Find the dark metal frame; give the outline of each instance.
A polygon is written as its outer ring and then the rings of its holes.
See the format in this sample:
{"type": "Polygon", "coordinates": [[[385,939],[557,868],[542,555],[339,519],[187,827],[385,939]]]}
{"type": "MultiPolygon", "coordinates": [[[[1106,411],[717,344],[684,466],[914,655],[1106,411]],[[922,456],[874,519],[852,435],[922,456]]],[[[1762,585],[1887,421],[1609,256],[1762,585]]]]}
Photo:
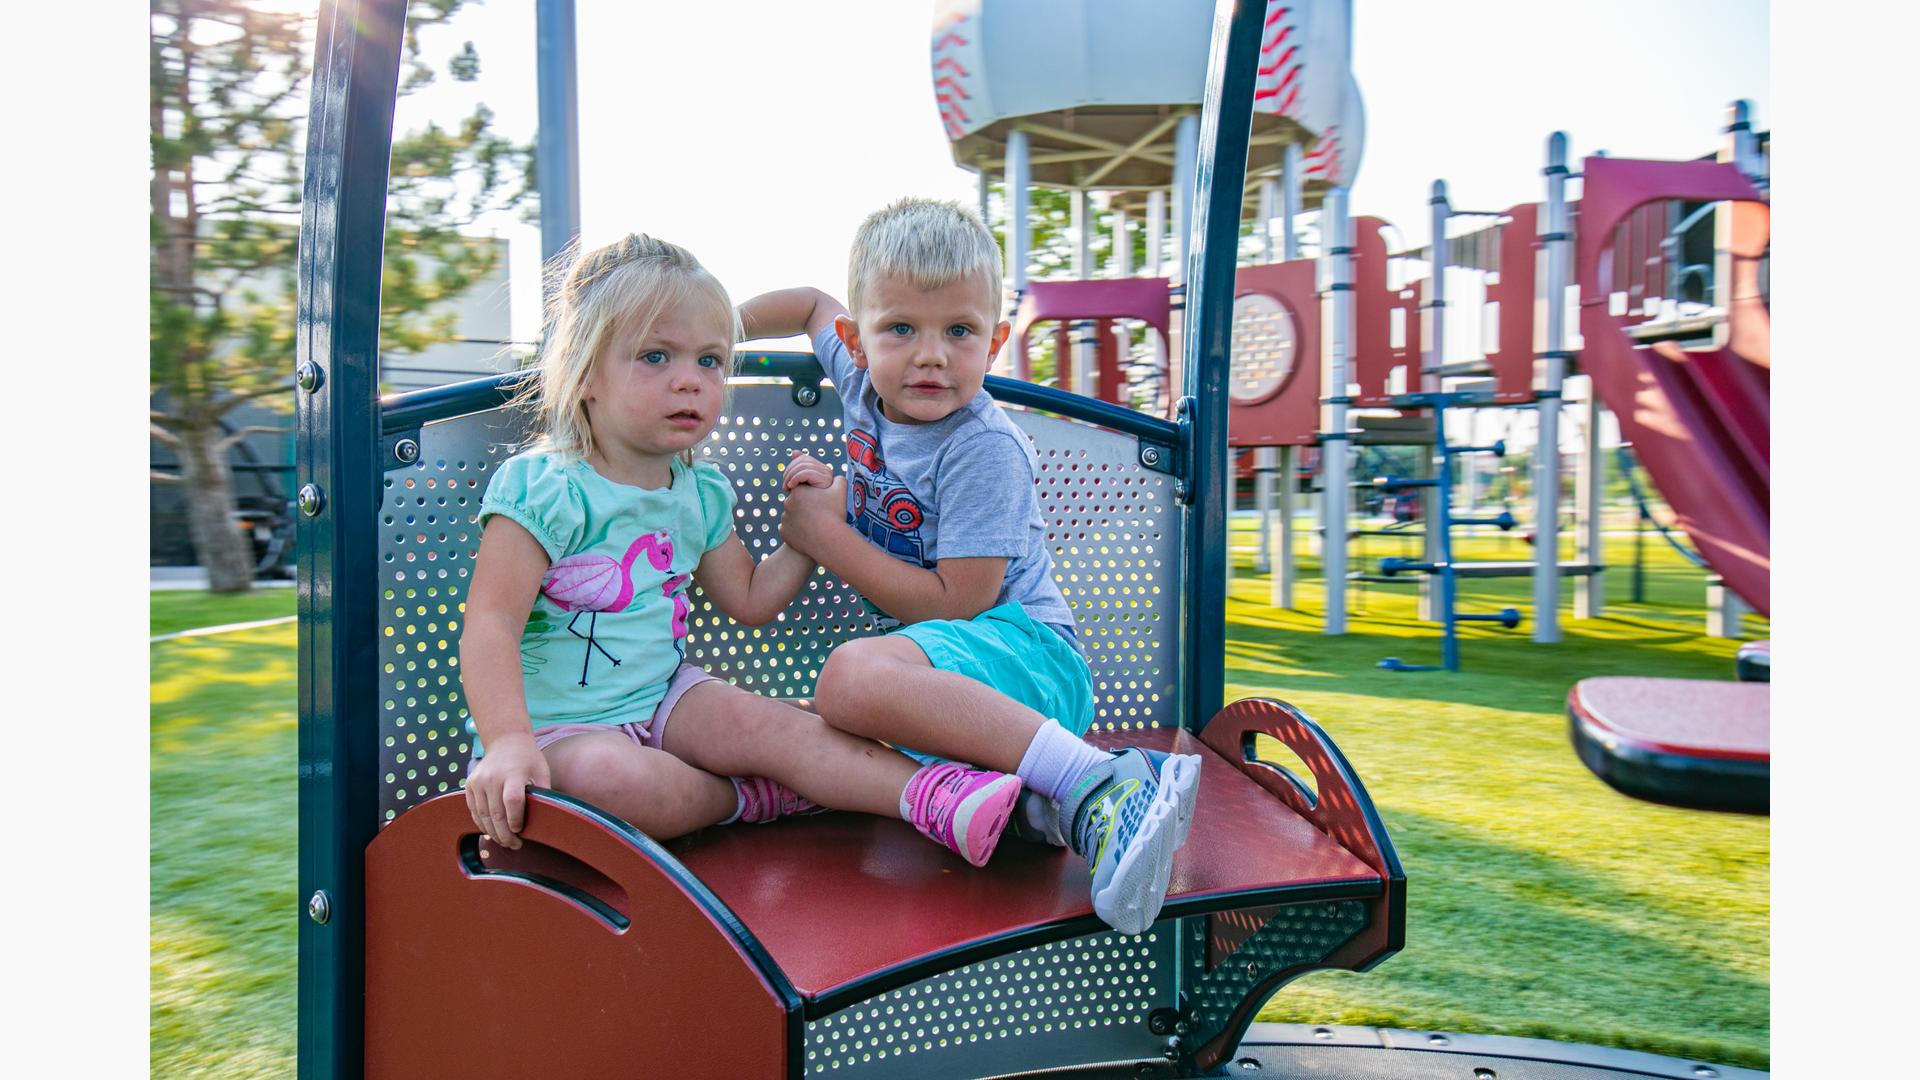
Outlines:
{"type": "Polygon", "coordinates": [[[377,623],[374,590],[335,589],[336,583],[374,580],[373,547],[361,541],[376,529],[377,356],[380,282],[389,158],[405,10],[404,0],[333,0],[322,9],[316,46],[299,253],[296,349],[298,368],[296,477],[305,516],[297,535],[299,755],[299,896],[310,914],[300,922],[297,1043],[301,1074],[311,1076],[357,1075],[362,1065],[364,958],[364,852],[377,827],[374,741],[364,734],[378,702],[372,677],[377,623]]]}

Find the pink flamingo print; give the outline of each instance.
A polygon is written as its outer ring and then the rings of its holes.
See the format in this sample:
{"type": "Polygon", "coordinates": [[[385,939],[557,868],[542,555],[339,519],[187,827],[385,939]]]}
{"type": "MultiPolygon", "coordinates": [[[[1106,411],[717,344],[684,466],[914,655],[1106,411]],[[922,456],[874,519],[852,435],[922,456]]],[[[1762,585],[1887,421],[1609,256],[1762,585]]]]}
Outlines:
{"type": "MultiPolygon", "coordinates": [[[[593,638],[599,612],[617,613],[626,610],[634,596],[631,567],[643,551],[655,570],[666,571],[670,568],[674,550],[671,537],[661,534],[645,534],[633,542],[619,562],[606,555],[587,553],[569,556],[551,565],[539,590],[563,610],[575,613],[567,629],[587,642],[580,685],[586,686],[592,653],[597,650],[617,667],[622,663],[593,638]],[[582,636],[575,628],[580,613],[590,614],[589,631],[582,636]]],[[[682,596],[676,597],[675,614],[676,639],[685,633],[680,607],[688,602],[682,596]]]]}

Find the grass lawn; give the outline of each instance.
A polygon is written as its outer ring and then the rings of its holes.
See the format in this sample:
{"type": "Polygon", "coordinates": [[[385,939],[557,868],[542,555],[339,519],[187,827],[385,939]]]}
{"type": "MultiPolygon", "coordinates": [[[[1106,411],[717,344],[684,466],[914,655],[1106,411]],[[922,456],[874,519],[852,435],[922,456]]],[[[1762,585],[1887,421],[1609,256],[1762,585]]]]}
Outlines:
{"type": "MultiPolygon", "coordinates": [[[[1527,630],[1468,629],[1462,674],[1391,674],[1372,665],[1386,654],[1421,663],[1438,658],[1438,628],[1412,623],[1413,589],[1375,586],[1354,597],[1350,636],[1322,637],[1318,567],[1306,557],[1298,612],[1267,607],[1268,580],[1240,549],[1228,614],[1227,696],[1281,696],[1312,714],[1342,746],[1382,813],[1410,880],[1406,950],[1368,974],[1314,973],[1282,991],[1262,1018],[1501,1033],[1607,1044],[1763,1068],[1769,1063],[1768,819],[1672,810],[1620,797],[1584,770],[1568,745],[1563,703],[1570,683],[1586,675],[1631,673],[1730,679],[1734,642],[1701,638],[1703,575],[1652,543],[1646,604],[1617,604],[1600,620],[1563,620],[1567,640],[1555,647],[1530,646],[1527,630]]],[[[296,881],[295,629],[291,624],[152,644],[152,1070],[159,1076],[281,1077],[294,1073],[296,881]]],[[[276,590],[228,601],[191,593],[154,593],[153,633],[292,613],[292,591],[276,590]]],[[[1529,607],[1527,580],[1463,582],[1462,608],[1529,607]]],[[[1461,558],[1523,558],[1519,540],[1478,541],[1461,558]]],[[[1245,519],[1235,521],[1237,546],[1251,548],[1245,519]]],[[[1403,553],[1392,539],[1375,543],[1374,555],[1403,553]]],[[[1608,549],[1617,566],[1632,553],[1622,542],[1608,549]]],[[[1622,570],[1609,591],[1623,598],[1629,585],[1622,570]]],[[[1765,620],[1751,619],[1750,634],[1765,636],[1765,620]]]]}
{"type": "Polygon", "coordinates": [[[296,614],[297,597],[293,588],[257,588],[251,592],[236,596],[217,596],[204,591],[184,590],[164,590],[150,592],[150,634],[156,636],[202,627],[267,620],[296,614]]]}

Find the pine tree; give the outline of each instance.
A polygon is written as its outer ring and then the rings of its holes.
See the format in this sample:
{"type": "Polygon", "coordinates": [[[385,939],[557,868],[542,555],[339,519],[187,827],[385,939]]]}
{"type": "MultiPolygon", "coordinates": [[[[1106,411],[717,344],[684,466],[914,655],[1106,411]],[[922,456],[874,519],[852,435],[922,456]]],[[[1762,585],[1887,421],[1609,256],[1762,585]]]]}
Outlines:
{"type": "MultiPolygon", "coordinates": [[[[249,402],[291,412],[297,240],[312,29],[310,16],[257,9],[242,0],[150,0],[151,194],[150,382],[152,436],[172,448],[179,461],[177,481],[184,490],[191,543],[216,593],[249,589],[254,564],[247,539],[235,528],[229,450],[261,427],[228,431],[222,419],[249,402]]],[[[489,210],[526,203],[532,194],[531,146],[516,146],[492,131],[492,113],[483,104],[451,131],[434,123],[394,140],[382,292],[381,351],[414,352],[454,336],[449,302],[495,269],[499,254],[492,242],[460,231],[489,210]]],[[[415,0],[409,5],[403,95],[432,83],[436,71],[422,56],[419,31],[450,20],[466,0],[415,0]]],[[[477,79],[480,59],[469,41],[445,65],[457,81],[477,79]]]]}

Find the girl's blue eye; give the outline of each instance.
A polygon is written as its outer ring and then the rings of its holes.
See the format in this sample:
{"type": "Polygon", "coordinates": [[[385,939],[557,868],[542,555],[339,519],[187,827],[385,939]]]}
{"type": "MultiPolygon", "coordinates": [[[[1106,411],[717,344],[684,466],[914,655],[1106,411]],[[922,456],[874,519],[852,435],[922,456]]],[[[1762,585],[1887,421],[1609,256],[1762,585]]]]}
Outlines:
{"type": "Polygon", "coordinates": [[[702,367],[709,368],[718,368],[721,364],[721,358],[712,354],[708,354],[700,357],[698,362],[702,367]]]}
{"type": "Polygon", "coordinates": [[[638,358],[647,364],[654,365],[664,364],[668,362],[668,356],[664,351],[654,350],[643,354],[638,358]]]}

